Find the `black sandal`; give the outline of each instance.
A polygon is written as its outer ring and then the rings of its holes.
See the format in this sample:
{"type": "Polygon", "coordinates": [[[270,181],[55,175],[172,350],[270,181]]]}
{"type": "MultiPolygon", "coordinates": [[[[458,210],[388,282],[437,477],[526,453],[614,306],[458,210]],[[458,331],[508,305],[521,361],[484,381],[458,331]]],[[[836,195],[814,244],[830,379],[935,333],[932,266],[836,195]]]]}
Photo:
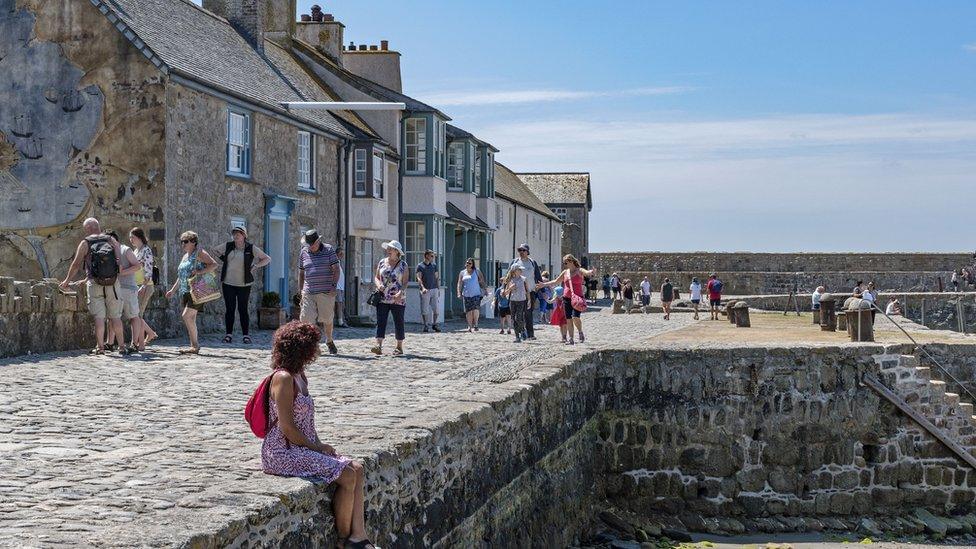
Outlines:
{"type": "Polygon", "coordinates": [[[376,549],[376,547],[369,539],[365,539],[357,542],[346,542],[345,549],[376,549]]]}
{"type": "Polygon", "coordinates": [[[231,335],[227,335],[223,338],[222,342],[226,344],[228,344],[232,343],[232,337],[231,335]]]}
{"type": "Polygon", "coordinates": [[[251,338],[247,335],[244,335],[242,339],[243,344],[251,344],[252,342],[251,338]]]}

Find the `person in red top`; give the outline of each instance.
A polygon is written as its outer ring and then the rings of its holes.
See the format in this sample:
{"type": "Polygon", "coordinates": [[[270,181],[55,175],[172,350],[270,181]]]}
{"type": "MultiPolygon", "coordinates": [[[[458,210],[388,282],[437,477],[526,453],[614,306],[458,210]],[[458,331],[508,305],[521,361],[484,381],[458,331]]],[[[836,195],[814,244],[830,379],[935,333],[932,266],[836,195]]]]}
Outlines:
{"type": "Polygon", "coordinates": [[[711,320],[719,320],[719,306],[720,306],[723,284],[716,274],[711,274],[706,287],[709,294],[711,316],[711,320]]]}
{"type": "Polygon", "coordinates": [[[584,297],[584,277],[591,277],[596,273],[596,269],[591,270],[583,269],[577,259],[571,253],[563,257],[563,270],[561,274],[549,282],[541,284],[538,287],[554,287],[562,285],[564,289],[563,298],[563,307],[566,315],[569,337],[566,345],[574,345],[574,330],[579,333],[579,343],[585,342],[585,336],[582,329],[581,311],[574,309],[572,305],[572,296],[584,297]]]}

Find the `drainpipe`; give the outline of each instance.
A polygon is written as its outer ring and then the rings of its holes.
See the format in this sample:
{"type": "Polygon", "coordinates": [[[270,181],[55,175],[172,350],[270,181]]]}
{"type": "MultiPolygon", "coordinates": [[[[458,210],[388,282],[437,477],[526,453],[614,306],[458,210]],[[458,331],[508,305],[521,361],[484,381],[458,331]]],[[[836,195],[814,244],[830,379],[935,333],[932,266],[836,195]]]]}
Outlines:
{"type": "Polygon", "coordinates": [[[401,243],[405,243],[405,226],[404,219],[403,196],[403,184],[404,180],[403,169],[403,161],[401,160],[398,164],[398,180],[397,199],[398,215],[397,219],[398,229],[398,239],[401,243]]]}
{"type": "MultiPolygon", "coordinates": [[[[344,209],[345,213],[342,217],[342,224],[344,228],[344,240],[348,240],[350,232],[350,217],[349,213],[350,207],[350,194],[348,172],[349,153],[354,144],[348,140],[341,148],[342,158],[342,163],[340,167],[340,171],[344,171],[346,176],[342,178],[340,186],[342,194],[341,203],[344,209]]],[[[351,273],[351,261],[355,260],[349,252],[348,241],[344,241],[343,249],[345,257],[343,268],[345,273],[351,273]]],[[[348,286],[350,278],[346,276],[346,286],[348,286]]]]}
{"type": "MultiPolygon", "coordinates": [[[[553,229],[553,223],[551,218],[549,218],[549,236],[548,241],[549,239],[549,246],[548,259],[551,263],[552,259],[552,251],[553,229]]],[[[555,271],[556,264],[552,262],[551,269],[555,271]]]]}
{"type": "Polygon", "coordinates": [[[518,207],[517,202],[513,202],[514,209],[513,212],[513,236],[513,243],[512,250],[513,248],[512,256],[513,258],[518,257],[517,250],[517,235],[518,207]]]}
{"type": "Polygon", "coordinates": [[[344,193],[345,187],[343,175],[344,175],[343,164],[343,152],[348,145],[348,141],[344,144],[338,146],[336,151],[337,161],[337,178],[336,182],[337,186],[337,233],[336,244],[337,248],[344,248],[343,230],[344,226],[343,210],[346,202],[346,196],[344,193]]]}

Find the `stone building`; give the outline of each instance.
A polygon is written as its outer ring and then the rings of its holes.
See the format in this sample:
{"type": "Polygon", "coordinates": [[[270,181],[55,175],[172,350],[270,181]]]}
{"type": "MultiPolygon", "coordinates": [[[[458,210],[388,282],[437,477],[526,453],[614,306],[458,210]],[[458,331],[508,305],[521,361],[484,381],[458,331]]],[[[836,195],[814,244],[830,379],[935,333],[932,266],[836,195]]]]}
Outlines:
{"type": "Polygon", "coordinates": [[[529,244],[531,255],[544,271],[558,271],[561,265],[562,243],[561,244],[562,222],[526,185],[518,176],[505,166],[495,162],[496,198],[498,203],[497,228],[494,235],[494,251],[496,276],[500,277],[507,272],[510,261],[517,256],[517,247],[524,243],[529,244]]]}
{"type": "Polygon", "coordinates": [[[300,229],[314,226],[331,243],[342,241],[345,143],[381,140],[367,128],[325,112],[289,112],[281,102],[331,100],[309,76],[291,46],[295,22],[294,2],[204,0],[206,10],[181,0],[133,0],[57,2],[0,0],[0,178],[0,271],[18,278],[63,276],[81,233],[81,220],[93,215],[121,233],[136,225],[146,228],[160,264],[164,284],[172,280],[181,254],[176,239],[184,229],[199,232],[203,246],[214,250],[230,239],[230,227],[241,224],[273,260],[258,283],[260,288],[287,296],[295,291],[297,272],[292,268],[300,229]]]}
{"type": "Polygon", "coordinates": [[[562,173],[521,173],[517,174],[525,183],[563,222],[562,249],[563,254],[571,254],[588,264],[589,246],[589,214],[592,209],[592,198],[590,186],[590,174],[583,172],[566,172],[562,173]]]}

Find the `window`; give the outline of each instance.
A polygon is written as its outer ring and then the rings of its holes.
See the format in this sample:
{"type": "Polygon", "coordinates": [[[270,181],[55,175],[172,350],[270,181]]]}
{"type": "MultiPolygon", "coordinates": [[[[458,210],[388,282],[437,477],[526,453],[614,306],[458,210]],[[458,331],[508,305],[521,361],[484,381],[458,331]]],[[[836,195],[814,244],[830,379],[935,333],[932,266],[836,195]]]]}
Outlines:
{"type": "Polygon", "coordinates": [[[462,191],[464,186],[465,165],[464,158],[464,153],[465,143],[452,143],[449,148],[448,157],[448,166],[447,170],[448,190],[457,191],[462,191]]]}
{"type": "Polygon", "coordinates": [[[423,118],[409,118],[405,122],[406,164],[406,171],[411,173],[420,174],[425,174],[427,170],[426,156],[427,152],[427,142],[426,138],[427,120],[423,118]]]}
{"type": "Polygon", "coordinates": [[[406,259],[409,266],[415,266],[419,264],[423,261],[423,254],[426,248],[426,221],[411,220],[405,222],[405,233],[406,259]]]}
{"type": "Polygon", "coordinates": [[[488,182],[486,191],[485,196],[490,198],[494,196],[494,165],[493,154],[489,152],[487,155],[487,182],[488,182]]]}
{"type": "Polygon", "coordinates": [[[501,228],[503,224],[504,218],[504,212],[502,208],[496,206],[496,227],[501,228]]]}
{"type": "Polygon", "coordinates": [[[558,218],[559,218],[561,222],[565,223],[567,219],[567,212],[566,208],[553,208],[553,211],[558,218]]]}
{"type": "Polygon", "coordinates": [[[364,238],[361,242],[360,253],[360,259],[359,263],[361,268],[360,283],[365,284],[372,284],[374,276],[375,266],[373,259],[373,240],[364,238]]]}
{"type": "Polygon", "coordinates": [[[473,192],[477,195],[481,195],[482,184],[481,179],[482,169],[481,154],[479,149],[475,146],[474,153],[474,175],[473,192]]]}
{"type": "Polygon", "coordinates": [[[367,163],[367,151],[364,149],[355,149],[354,156],[354,196],[366,196],[367,163]]]}
{"type": "Polygon", "coordinates": [[[298,186],[300,189],[311,190],[315,190],[314,165],[314,136],[308,132],[302,131],[298,131],[298,186]]]}
{"type": "Polygon", "coordinates": [[[228,173],[237,175],[250,176],[250,160],[251,152],[250,135],[251,131],[249,114],[236,111],[228,111],[227,147],[227,164],[226,169],[228,173]]]}
{"type": "Polygon", "coordinates": [[[434,131],[435,129],[434,142],[434,172],[436,176],[445,177],[445,163],[446,131],[446,123],[435,119],[434,131]]]}
{"type": "Polygon", "coordinates": [[[373,173],[373,197],[378,198],[384,198],[385,165],[383,153],[373,153],[373,163],[372,167],[373,173]]]}

